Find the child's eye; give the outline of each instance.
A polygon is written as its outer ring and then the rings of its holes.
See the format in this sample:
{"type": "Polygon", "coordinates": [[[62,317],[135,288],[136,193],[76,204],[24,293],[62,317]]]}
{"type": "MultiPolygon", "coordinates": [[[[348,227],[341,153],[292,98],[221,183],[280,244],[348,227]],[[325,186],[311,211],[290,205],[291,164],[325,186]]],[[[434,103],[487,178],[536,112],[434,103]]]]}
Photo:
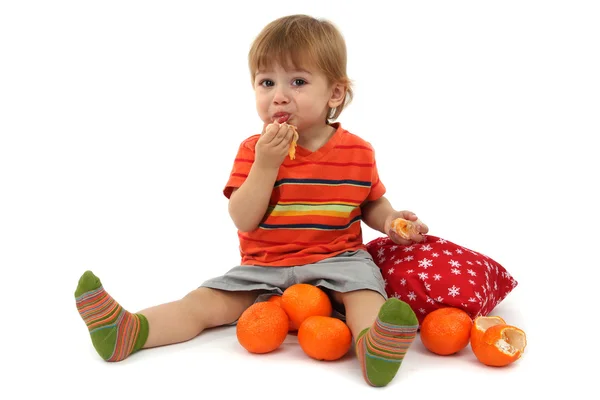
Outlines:
{"type": "Polygon", "coordinates": [[[302,86],[306,84],[306,81],[302,79],[295,79],[293,82],[294,85],[297,86],[302,86]]]}
{"type": "Polygon", "coordinates": [[[260,85],[264,87],[270,87],[274,85],[274,82],[271,80],[265,79],[260,82],[260,85]]]}

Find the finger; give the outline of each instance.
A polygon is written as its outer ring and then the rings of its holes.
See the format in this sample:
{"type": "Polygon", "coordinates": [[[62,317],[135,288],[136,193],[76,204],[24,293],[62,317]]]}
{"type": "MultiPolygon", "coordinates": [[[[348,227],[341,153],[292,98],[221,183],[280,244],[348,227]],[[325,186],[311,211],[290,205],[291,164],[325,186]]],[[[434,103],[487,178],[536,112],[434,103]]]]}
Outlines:
{"type": "Polygon", "coordinates": [[[398,234],[391,230],[390,229],[389,235],[390,239],[395,243],[402,245],[408,245],[412,244],[412,241],[407,239],[404,239],[398,235],[398,234]]]}
{"type": "Polygon", "coordinates": [[[285,142],[286,136],[289,130],[289,125],[288,125],[284,123],[285,124],[283,124],[279,126],[279,130],[276,136],[273,140],[273,144],[277,146],[283,143],[285,144],[285,142]]]}
{"type": "Polygon", "coordinates": [[[419,231],[421,234],[425,234],[429,232],[429,229],[427,225],[423,223],[419,220],[417,220],[418,224],[418,227],[419,231]]]}
{"type": "Polygon", "coordinates": [[[420,242],[424,241],[424,237],[420,234],[416,234],[411,236],[411,240],[416,243],[420,243],[420,242]]]}
{"type": "Polygon", "coordinates": [[[283,141],[286,145],[287,146],[289,146],[293,140],[294,136],[294,132],[293,129],[289,128],[287,129],[286,135],[283,141]]]}
{"type": "Polygon", "coordinates": [[[290,140],[288,141],[292,141],[294,134],[294,130],[290,127],[289,127],[287,132],[286,134],[286,138],[290,140]]]}
{"type": "Polygon", "coordinates": [[[289,149],[291,142],[291,135],[289,135],[289,130],[288,133],[283,139],[276,147],[276,148],[282,152],[283,152],[287,153],[289,149]]]}
{"type": "Polygon", "coordinates": [[[414,213],[410,211],[402,211],[401,214],[402,214],[402,218],[407,219],[405,220],[415,221],[418,219],[415,213],[414,213]]]}
{"type": "Polygon", "coordinates": [[[279,126],[275,124],[270,124],[265,128],[265,132],[263,136],[263,140],[265,143],[269,143],[273,141],[276,137],[277,134],[279,130],[279,126]]]}

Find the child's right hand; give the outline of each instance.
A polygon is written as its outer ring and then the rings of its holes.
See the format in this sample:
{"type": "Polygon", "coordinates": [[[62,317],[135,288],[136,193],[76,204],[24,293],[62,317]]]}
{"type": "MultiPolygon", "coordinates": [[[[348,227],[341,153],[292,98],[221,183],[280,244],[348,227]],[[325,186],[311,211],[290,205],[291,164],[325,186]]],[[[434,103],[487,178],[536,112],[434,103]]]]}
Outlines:
{"type": "Polygon", "coordinates": [[[285,123],[281,124],[276,122],[266,125],[264,131],[256,144],[255,151],[256,151],[255,164],[263,168],[271,168],[278,169],[283,162],[288,153],[289,148],[293,137],[293,131],[289,125],[285,123]]]}

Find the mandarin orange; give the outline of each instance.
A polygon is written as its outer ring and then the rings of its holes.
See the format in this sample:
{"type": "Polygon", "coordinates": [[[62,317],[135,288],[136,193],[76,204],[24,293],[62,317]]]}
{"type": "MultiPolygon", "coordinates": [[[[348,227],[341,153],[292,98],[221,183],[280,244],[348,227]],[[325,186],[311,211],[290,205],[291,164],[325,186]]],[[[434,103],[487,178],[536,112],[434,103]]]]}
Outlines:
{"type": "Polygon", "coordinates": [[[408,220],[401,218],[397,218],[392,221],[391,225],[391,229],[401,237],[401,238],[409,240],[412,238],[410,237],[416,235],[419,233],[418,226],[416,222],[408,220]]]}
{"type": "Polygon", "coordinates": [[[323,290],[316,286],[308,284],[301,283],[295,284],[287,288],[283,293],[281,300],[281,304],[283,309],[287,314],[295,326],[300,327],[303,321],[310,316],[331,316],[332,310],[332,305],[330,299],[323,290]]]}
{"type": "Polygon", "coordinates": [[[236,335],[239,342],[248,352],[260,354],[271,352],[279,347],[284,341],[287,335],[289,328],[289,319],[287,315],[280,306],[271,302],[260,302],[254,304],[244,311],[238,320],[236,330],[236,335]]]}
{"type": "Polygon", "coordinates": [[[450,355],[456,353],[466,347],[469,342],[473,322],[470,316],[464,311],[460,309],[452,307],[443,307],[429,313],[423,320],[420,330],[420,337],[422,342],[427,349],[432,352],[439,355],[450,355]]]}
{"type": "Polygon", "coordinates": [[[352,335],[347,325],[342,321],[336,318],[325,316],[311,316],[304,320],[298,331],[298,342],[304,352],[309,356],[317,360],[333,361],[343,357],[350,349],[352,342],[352,335]]]}
{"type": "MultiPolygon", "coordinates": [[[[283,297],[280,295],[271,295],[273,296],[269,297],[267,301],[276,304],[281,307],[282,307],[281,298],[283,297]]],[[[294,324],[292,320],[290,318],[289,323],[289,330],[290,332],[294,332],[298,330],[298,327],[294,324]]]]}
{"type": "Polygon", "coordinates": [[[508,365],[519,359],[522,355],[527,344],[525,332],[514,326],[506,324],[497,324],[486,329],[483,335],[474,347],[472,346],[473,353],[480,362],[486,365],[500,367],[508,365]]]}

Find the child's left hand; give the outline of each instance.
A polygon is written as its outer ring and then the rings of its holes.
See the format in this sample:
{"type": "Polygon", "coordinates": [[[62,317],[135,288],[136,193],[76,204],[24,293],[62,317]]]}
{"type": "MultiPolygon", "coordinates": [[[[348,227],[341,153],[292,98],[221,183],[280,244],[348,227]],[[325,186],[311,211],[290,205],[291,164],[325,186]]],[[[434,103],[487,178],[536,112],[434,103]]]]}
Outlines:
{"type": "Polygon", "coordinates": [[[420,242],[424,239],[422,235],[427,233],[429,230],[427,226],[419,220],[415,213],[406,210],[404,211],[398,211],[394,212],[390,215],[386,219],[384,228],[388,235],[392,241],[398,244],[405,245],[409,245],[416,242],[420,242]],[[411,221],[416,223],[418,229],[418,233],[410,236],[412,237],[409,240],[401,238],[398,234],[393,231],[392,227],[392,221],[397,218],[402,218],[406,220],[411,221]]]}

